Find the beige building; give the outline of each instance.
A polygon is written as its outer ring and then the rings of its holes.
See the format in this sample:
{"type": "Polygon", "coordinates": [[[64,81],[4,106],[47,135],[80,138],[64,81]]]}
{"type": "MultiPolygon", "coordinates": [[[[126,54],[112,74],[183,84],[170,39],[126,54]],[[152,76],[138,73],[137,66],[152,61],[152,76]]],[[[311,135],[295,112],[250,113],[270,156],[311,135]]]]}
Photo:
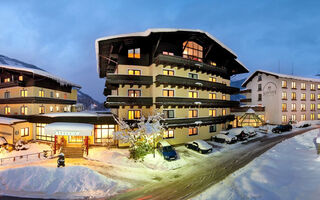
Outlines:
{"type": "Polygon", "coordinates": [[[315,120],[320,119],[320,80],[318,79],[307,78],[259,70],[250,75],[243,85],[241,85],[247,89],[242,92],[246,97],[246,99],[241,100],[242,103],[253,106],[261,106],[265,107],[265,120],[275,124],[287,123],[290,121],[294,121],[315,120]]]}

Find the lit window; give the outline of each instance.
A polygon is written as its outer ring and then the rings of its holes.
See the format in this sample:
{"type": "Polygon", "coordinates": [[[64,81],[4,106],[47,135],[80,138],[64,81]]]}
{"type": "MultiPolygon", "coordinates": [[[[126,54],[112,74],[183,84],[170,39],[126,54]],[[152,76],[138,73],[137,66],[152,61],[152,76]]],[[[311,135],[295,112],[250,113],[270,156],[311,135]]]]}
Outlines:
{"type": "Polygon", "coordinates": [[[170,138],[174,138],[174,130],[166,130],[165,132],[164,130],[163,138],[166,139],[170,138]]]}
{"type": "Polygon", "coordinates": [[[189,91],[188,95],[189,93],[189,98],[198,98],[198,92],[193,91],[189,91]]]}
{"type": "Polygon", "coordinates": [[[165,51],[162,52],[163,55],[167,55],[174,56],[174,53],[165,51]]]}
{"type": "Polygon", "coordinates": [[[258,115],[259,118],[263,121],[265,121],[265,119],[264,115],[258,115]]]}
{"type": "Polygon", "coordinates": [[[301,83],[301,89],[304,90],[306,89],[306,84],[305,83],[301,83]]]}
{"type": "Polygon", "coordinates": [[[225,116],[226,114],[226,109],[222,109],[222,116],[225,116]]]}
{"type": "Polygon", "coordinates": [[[287,93],[286,92],[282,92],[282,100],[287,100],[287,93]]]}
{"type": "Polygon", "coordinates": [[[56,98],[59,98],[60,97],[60,93],[58,92],[56,92],[56,98]]]}
{"type": "Polygon", "coordinates": [[[320,120],[320,112],[317,116],[318,120],[320,120]]]}
{"type": "Polygon", "coordinates": [[[192,73],[188,73],[188,77],[194,79],[198,79],[198,74],[192,73]]]}
{"type": "Polygon", "coordinates": [[[58,106],[56,106],[56,111],[59,112],[60,111],[60,107],[58,106]]]}
{"type": "Polygon", "coordinates": [[[293,81],[291,84],[291,88],[294,89],[296,89],[296,82],[293,81]]]}
{"type": "Polygon", "coordinates": [[[320,90],[320,84],[317,85],[318,90],[320,90]]]}
{"type": "Polygon", "coordinates": [[[44,106],[40,106],[39,109],[39,114],[44,114],[45,112],[45,107],[44,106]]]}
{"type": "Polygon", "coordinates": [[[282,111],[285,112],[287,111],[287,104],[286,103],[282,103],[282,111]]]}
{"type": "Polygon", "coordinates": [[[132,89],[128,90],[128,96],[131,97],[140,97],[141,95],[141,90],[132,90],[134,89],[130,90],[132,89]]]}
{"type": "Polygon", "coordinates": [[[131,120],[140,119],[141,117],[141,111],[139,110],[129,110],[128,113],[128,119],[131,120]]]}
{"type": "Polygon", "coordinates": [[[8,115],[11,113],[11,108],[8,106],[6,106],[5,109],[5,114],[8,115]]]}
{"type": "Polygon", "coordinates": [[[315,120],[315,114],[313,113],[311,113],[310,118],[311,120],[315,120]]]}
{"type": "Polygon", "coordinates": [[[189,128],[189,136],[196,135],[198,135],[198,128],[189,128]]]}
{"type": "Polygon", "coordinates": [[[320,94],[318,94],[317,97],[318,100],[320,100],[320,94]]]}
{"type": "Polygon", "coordinates": [[[20,111],[21,115],[27,115],[28,113],[28,107],[26,106],[21,106],[20,111]]]}
{"type": "Polygon", "coordinates": [[[21,137],[28,136],[29,136],[29,128],[22,128],[21,130],[20,128],[20,133],[21,137]]]}
{"type": "Polygon", "coordinates": [[[164,118],[174,118],[174,110],[163,110],[164,116],[164,118]]]}
{"type": "Polygon", "coordinates": [[[128,75],[141,75],[141,70],[139,70],[129,69],[128,71],[128,75]]]}
{"type": "Polygon", "coordinates": [[[310,109],[311,111],[315,111],[315,104],[311,103],[313,104],[310,104],[310,109]]]}
{"type": "Polygon", "coordinates": [[[287,116],[286,115],[282,115],[282,123],[286,123],[287,121],[287,116]]]}
{"type": "Polygon", "coordinates": [[[115,130],[115,126],[113,125],[95,125],[94,128],[94,142],[97,143],[101,144],[102,143],[109,143],[113,142],[113,133],[115,130]]]}
{"type": "Polygon", "coordinates": [[[209,99],[216,99],[216,93],[209,93],[209,99]]]}
{"type": "Polygon", "coordinates": [[[294,113],[292,116],[291,114],[291,119],[292,121],[296,121],[296,115],[294,113]]]}
{"type": "Polygon", "coordinates": [[[209,127],[209,131],[210,133],[215,132],[216,132],[216,125],[210,125],[209,127]]]}
{"type": "Polygon", "coordinates": [[[301,104],[301,111],[305,111],[306,109],[306,104],[301,104]]]}
{"type": "Polygon", "coordinates": [[[315,84],[311,84],[310,86],[310,90],[315,90],[315,84]]]}
{"type": "Polygon", "coordinates": [[[163,90],[163,97],[174,97],[174,90],[164,89],[163,90]]]}
{"type": "Polygon", "coordinates": [[[25,89],[24,89],[20,91],[20,96],[23,97],[27,97],[28,95],[28,91],[25,89]]]}
{"type": "Polygon", "coordinates": [[[45,134],[44,127],[47,125],[42,123],[37,123],[36,126],[36,139],[39,140],[50,141],[54,141],[54,136],[52,135],[45,134]]]}
{"type": "Polygon", "coordinates": [[[67,99],[67,94],[65,92],[64,97],[64,99],[67,99]]]}
{"type": "Polygon", "coordinates": [[[296,100],[296,92],[292,92],[291,94],[291,98],[292,100],[296,100]]]}
{"type": "Polygon", "coordinates": [[[305,121],[306,120],[306,116],[307,115],[303,114],[301,116],[301,121],[305,121]]]}
{"type": "Polygon", "coordinates": [[[9,78],[5,78],[4,81],[6,83],[11,81],[11,79],[9,78]]]}
{"type": "Polygon", "coordinates": [[[39,97],[44,97],[44,91],[43,90],[39,90],[39,97]]]}
{"type": "Polygon", "coordinates": [[[198,110],[189,110],[188,114],[188,118],[191,118],[198,117],[198,110]]]}
{"type": "Polygon", "coordinates": [[[210,109],[209,112],[209,116],[215,117],[216,115],[216,110],[214,109],[210,109]]]}
{"type": "Polygon", "coordinates": [[[287,81],[283,80],[282,83],[282,88],[287,88],[287,81]]]}
{"type": "Polygon", "coordinates": [[[54,110],[53,106],[50,106],[50,112],[53,112],[54,110]]]}
{"type": "Polygon", "coordinates": [[[294,103],[292,104],[291,105],[291,109],[292,111],[296,111],[296,104],[294,103]]]}
{"type": "Polygon", "coordinates": [[[175,76],[174,75],[174,70],[170,70],[164,69],[163,71],[163,75],[175,76]]]}
{"type": "Polygon", "coordinates": [[[129,49],[128,52],[128,58],[133,58],[140,59],[140,48],[136,48],[134,49],[129,49]]]}
{"type": "Polygon", "coordinates": [[[310,95],[310,100],[314,101],[315,99],[315,95],[316,94],[312,93],[310,95]]]}
{"type": "Polygon", "coordinates": [[[301,95],[301,100],[306,100],[306,95],[307,94],[303,93],[301,95]]]}
{"type": "Polygon", "coordinates": [[[71,143],[83,143],[83,136],[69,136],[68,138],[68,142],[71,143]]]}
{"type": "Polygon", "coordinates": [[[209,81],[212,82],[216,82],[216,78],[214,77],[209,77],[209,81]]]}
{"type": "Polygon", "coordinates": [[[23,81],[23,76],[21,74],[18,78],[19,81],[23,81]]]}
{"type": "Polygon", "coordinates": [[[203,47],[196,43],[192,41],[187,41],[183,43],[183,49],[184,47],[183,53],[183,57],[186,58],[202,62],[203,54],[203,47]]]}
{"type": "Polygon", "coordinates": [[[222,100],[226,100],[226,95],[222,95],[222,100]]]}

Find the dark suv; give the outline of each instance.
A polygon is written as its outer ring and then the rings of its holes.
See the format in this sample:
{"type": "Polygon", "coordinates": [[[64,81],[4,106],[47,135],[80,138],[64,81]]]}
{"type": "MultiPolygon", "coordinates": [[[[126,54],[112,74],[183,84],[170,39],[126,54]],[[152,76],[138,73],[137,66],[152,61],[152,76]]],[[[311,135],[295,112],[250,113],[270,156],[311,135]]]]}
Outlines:
{"type": "Polygon", "coordinates": [[[273,131],[271,132],[275,133],[279,133],[283,132],[290,131],[292,130],[292,126],[289,124],[285,125],[279,125],[271,130],[273,131]]]}

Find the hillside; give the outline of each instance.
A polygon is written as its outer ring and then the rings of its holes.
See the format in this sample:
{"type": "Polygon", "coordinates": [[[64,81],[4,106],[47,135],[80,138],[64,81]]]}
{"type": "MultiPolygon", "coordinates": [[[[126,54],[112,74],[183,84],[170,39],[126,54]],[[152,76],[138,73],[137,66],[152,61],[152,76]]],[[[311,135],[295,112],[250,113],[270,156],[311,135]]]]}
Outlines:
{"type": "Polygon", "coordinates": [[[84,109],[87,110],[100,110],[98,111],[106,110],[103,104],[103,103],[97,101],[87,94],[79,90],[78,93],[78,103],[82,103],[84,105],[84,109]]]}

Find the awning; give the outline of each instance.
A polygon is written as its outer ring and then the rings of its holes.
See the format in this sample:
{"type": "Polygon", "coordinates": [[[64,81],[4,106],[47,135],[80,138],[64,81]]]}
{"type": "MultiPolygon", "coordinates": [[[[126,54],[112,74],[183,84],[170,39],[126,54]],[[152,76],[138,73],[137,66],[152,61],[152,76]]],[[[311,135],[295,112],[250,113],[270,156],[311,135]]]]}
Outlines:
{"type": "Polygon", "coordinates": [[[94,128],[94,125],[90,124],[78,123],[72,123],[54,122],[56,123],[52,123],[45,126],[44,129],[45,134],[52,135],[75,136],[91,136],[94,128]]]}

